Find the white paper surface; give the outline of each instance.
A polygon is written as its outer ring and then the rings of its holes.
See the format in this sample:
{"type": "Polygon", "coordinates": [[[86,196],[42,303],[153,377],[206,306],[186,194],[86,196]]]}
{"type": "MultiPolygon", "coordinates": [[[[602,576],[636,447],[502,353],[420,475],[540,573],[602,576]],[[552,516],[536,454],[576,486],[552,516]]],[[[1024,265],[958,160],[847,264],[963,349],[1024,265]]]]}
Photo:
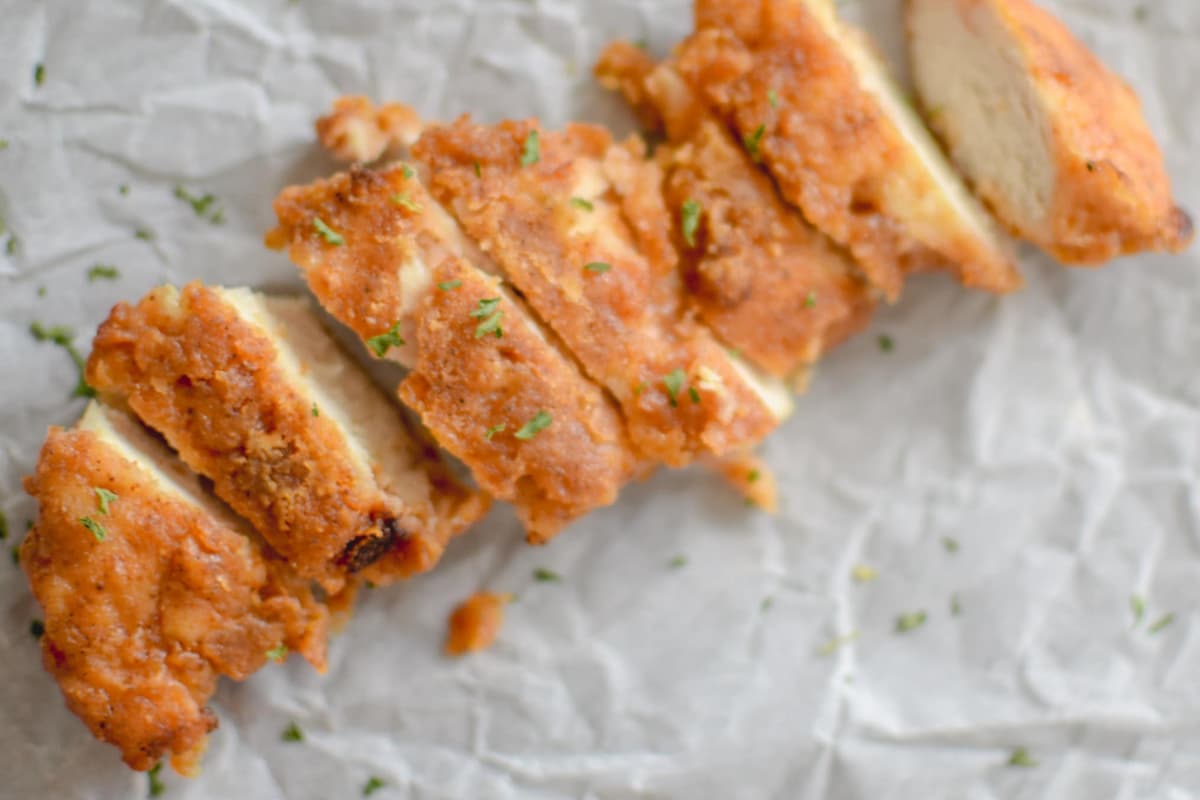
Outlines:
{"type": "MultiPolygon", "coordinates": [[[[540,550],[524,546],[512,514],[501,509],[454,546],[439,569],[402,587],[366,593],[352,624],[332,643],[329,674],[321,678],[300,662],[266,669],[241,686],[224,681],[214,703],[221,719],[199,780],[167,776],[169,798],[356,798],[371,774],[388,783],[375,798],[1190,798],[1200,794],[1200,492],[1199,250],[1183,257],[1140,257],[1097,271],[1067,271],[1027,253],[1027,291],[1003,300],[968,292],[939,277],[914,280],[903,302],[825,363],[795,416],[764,448],[782,486],[783,511],[773,519],[746,509],[709,474],[664,472],[540,550]],[[439,655],[447,615],[457,601],[479,588],[519,592],[494,649],[458,662],[439,655]],[[893,631],[898,613],[927,610],[928,623],[902,636],[893,631]],[[831,657],[816,652],[833,636],[861,633],[831,657]],[[1018,745],[1039,763],[1029,770],[1004,765],[1018,745]],[[562,583],[536,583],[530,573],[540,565],[562,574],[562,583]],[[1133,627],[1132,594],[1145,596],[1147,618],[1133,627]],[[279,740],[291,720],[307,734],[304,744],[279,740]],[[879,570],[873,583],[853,582],[856,563],[879,570]],[[1145,628],[1168,611],[1176,622],[1155,635],[1145,628]],[[897,343],[887,355],[875,343],[881,332],[897,343]]],[[[688,0],[355,0],[351,2],[206,0],[0,1],[0,216],[20,240],[15,256],[0,255],[0,502],[16,542],[33,507],[19,489],[49,424],[71,424],[83,403],[69,398],[75,374],[65,353],[29,338],[30,321],[75,325],[83,348],[110,306],[165,280],[294,287],[293,268],[260,245],[276,190],[332,168],[314,148],[311,121],[341,92],[408,101],[429,117],[541,115],[550,125],[580,118],[631,128],[622,104],[590,83],[590,62],[610,37],[644,38],[660,54],[689,27],[688,0]],[[175,184],[217,195],[227,222],[213,227],[171,194],[175,184]],[[88,284],[84,273],[95,262],[118,265],[122,278],[88,284]]],[[[0,561],[0,798],[137,798],[147,785],[70,715],[41,664],[28,622],[39,614],[20,571],[0,561]]],[[[1200,5],[1191,0],[1153,0],[1139,23],[1131,0],[1060,0],[1052,5],[1141,91],[1184,205],[1200,212],[1200,5]]],[[[850,13],[895,38],[899,0],[846,2],[850,13]]]]}

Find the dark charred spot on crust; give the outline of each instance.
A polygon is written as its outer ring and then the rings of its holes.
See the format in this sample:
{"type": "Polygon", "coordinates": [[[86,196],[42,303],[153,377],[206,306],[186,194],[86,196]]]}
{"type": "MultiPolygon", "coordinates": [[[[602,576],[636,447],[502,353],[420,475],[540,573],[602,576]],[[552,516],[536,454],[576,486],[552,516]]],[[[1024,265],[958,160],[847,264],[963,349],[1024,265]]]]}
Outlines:
{"type": "Polygon", "coordinates": [[[378,527],[370,533],[358,536],[348,542],[337,563],[351,573],[359,571],[371,565],[392,548],[397,539],[406,539],[410,535],[400,525],[396,518],[385,518],[378,527]]]}

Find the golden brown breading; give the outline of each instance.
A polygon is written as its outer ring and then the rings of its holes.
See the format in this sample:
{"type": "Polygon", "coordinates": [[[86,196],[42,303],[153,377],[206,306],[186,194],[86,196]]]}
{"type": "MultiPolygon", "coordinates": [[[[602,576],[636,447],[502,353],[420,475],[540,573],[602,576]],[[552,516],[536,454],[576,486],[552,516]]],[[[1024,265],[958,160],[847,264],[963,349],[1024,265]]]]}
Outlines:
{"type": "Polygon", "coordinates": [[[1149,128],[1136,93],[1053,16],[1028,0],[910,0],[908,17],[915,80],[930,113],[929,120],[979,194],[1014,233],[1033,242],[1067,264],[1093,265],[1120,255],[1147,250],[1182,251],[1195,236],[1190,217],[1174,204],[1163,155],[1149,128]]]}
{"type": "Polygon", "coordinates": [[[829,0],[696,0],[697,32],[675,51],[680,72],[759,157],[785,196],[814,226],[851,252],[872,284],[892,300],[899,296],[906,272],[937,267],[949,269],[967,286],[1000,292],[1018,289],[1022,283],[1001,234],[951,171],[934,142],[886,76],[886,70],[859,33],[841,24],[829,0]]]}
{"type": "Polygon", "coordinates": [[[267,237],[271,245],[286,248],[324,307],[365,340],[397,325],[407,342],[385,353],[413,370],[401,387],[401,398],[416,410],[439,443],[470,468],[479,484],[494,496],[514,503],[532,541],[546,541],[577,516],[614,501],[620,488],[639,468],[619,416],[603,392],[588,381],[516,299],[483,270],[497,268],[465,238],[452,219],[424,189],[417,174],[403,164],[376,171],[354,170],[311,185],[285,188],[275,203],[280,226],[267,237]],[[516,440],[512,435],[541,410],[551,415],[554,423],[531,440],[516,440]],[[332,248],[313,228],[313,218],[323,219],[344,238],[344,245],[332,248]],[[480,325],[500,311],[501,337],[475,335],[480,325]],[[480,317],[480,299],[501,298],[495,310],[480,317]],[[486,438],[487,431],[500,424],[507,428],[486,438]]]}
{"type": "Polygon", "coordinates": [[[477,592],[459,605],[452,614],[449,620],[447,638],[444,649],[447,655],[458,656],[486,649],[493,643],[503,622],[505,606],[512,600],[512,595],[477,592]]]}
{"type": "Polygon", "coordinates": [[[282,660],[288,650],[302,654],[318,670],[324,671],[328,614],[282,561],[267,556],[237,521],[194,500],[201,490],[168,451],[126,415],[92,405],[79,430],[52,429],[25,489],[39,502],[39,519],[21,546],[20,563],[45,614],[41,645],[45,667],[57,679],[70,709],[102,740],[117,746],[129,767],[146,771],[167,754],[180,773],[193,773],[217,718],[206,705],[221,674],[241,681],[264,665],[269,653],[282,660]],[[140,447],[123,444],[140,438],[140,447]]]}
{"type": "Polygon", "coordinates": [[[869,289],[852,263],[781,200],[769,178],[757,169],[750,155],[711,114],[669,62],[656,66],[638,47],[618,42],[606,49],[596,70],[603,83],[623,88],[630,102],[652,107],[671,145],[657,148],[656,157],[667,175],[664,188],[668,206],[677,208],[690,201],[699,205],[694,247],[676,234],[691,289],[690,294],[703,319],[720,337],[761,368],[781,378],[802,372],[833,345],[829,332],[842,336],[867,324],[875,304],[869,289]]]}
{"type": "Polygon", "coordinates": [[[451,125],[427,128],[413,148],[413,158],[429,166],[429,191],[453,213],[468,234],[504,269],[505,276],[575,355],[589,375],[618,399],[634,444],[649,457],[677,466],[703,455],[728,453],[754,444],[777,426],[778,414],[708,332],[685,317],[674,260],[649,260],[639,251],[637,238],[622,216],[622,202],[612,197],[611,168],[625,173],[636,165],[656,171],[634,151],[614,146],[607,132],[594,126],[572,125],[562,132],[541,131],[536,121],[511,121],[484,127],[464,118],[451,125]]]}
{"type": "Polygon", "coordinates": [[[315,127],[319,143],[335,158],[342,161],[360,163],[375,161],[387,155],[397,155],[414,142],[421,132],[421,120],[414,110],[405,105],[390,103],[377,107],[365,96],[344,96],[336,100],[330,113],[316,120],[315,127]]]}
{"type": "Polygon", "coordinates": [[[494,496],[513,502],[532,543],[546,542],[573,520],[591,510],[614,502],[621,487],[641,468],[634,457],[619,416],[601,390],[582,378],[572,363],[545,340],[542,333],[495,278],[485,275],[459,259],[446,259],[435,268],[435,282],[455,288],[428,292],[417,317],[417,359],[400,388],[400,397],[417,411],[442,446],[470,467],[477,482],[494,496]],[[499,298],[487,315],[499,314],[502,336],[476,334],[485,319],[475,315],[482,301],[499,298]],[[534,419],[549,422],[537,431],[534,419]]]}
{"type": "Polygon", "coordinates": [[[337,349],[303,301],[262,298],[244,290],[222,290],[191,284],[181,291],[168,286],[153,291],[136,306],[118,305],[98,332],[87,368],[87,380],[105,398],[128,406],[169,441],[189,466],[213,481],[216,493],[247,519],[301,575],[320,581],[329,592],[339,591],[349,577],[388,557],[372,571],[372,580],[408,575],[432,567],[450,535],[482,513],[486,505],[466,491],[437,500],[428,470],[430,451],[404,424],[398,411],[337,349]]]}

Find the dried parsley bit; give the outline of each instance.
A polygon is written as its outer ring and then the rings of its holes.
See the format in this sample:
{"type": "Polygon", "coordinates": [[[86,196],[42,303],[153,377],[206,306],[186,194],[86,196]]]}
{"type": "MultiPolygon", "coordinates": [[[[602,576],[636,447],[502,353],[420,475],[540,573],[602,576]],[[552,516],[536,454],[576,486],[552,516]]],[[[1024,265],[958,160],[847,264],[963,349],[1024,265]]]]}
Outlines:
{"type": "Polygon", "coordinates": [[[312,417],[316,418],[320,416],[320,411],[318,405],[314,402],[311,407],[311,411],[310,412],[312,417]]]}
{"type": "Polygon", "coordinates": [[[1134,625],[1139,624],[1145,615],[1146,608],[1144,598],[1139,595],[1132,595],[1130,598],[1130,607],[1134,617],[1134,625]]]}
{"type": "Polygon", "coordinates": [[[31,621],[30,628],[30,632],[35,639],[40,639],[45,633],[44,623],[41,620],[35,619],[31,621]]]}
{"type": "Polygon", "coordinates": [[[878,345],[881,350],[886,353],[889,353],[893,351],[895,346],[894,341],[891,336],[882,333],[878,338],[878,345]]]}
{"type": "Polygon", "coordinates": [[[413,178],[415,173],[409,165],[405,164],[401,168],[402,175],[405,180],[413,178]]]}
{"type": "Polygon", "coordinates": [[[191,194],[183,185],[176,185],[174,189],[174,196],[190,205],[196,216],[206,219],[213,224],[219,224],[224,221],[223,211],[219,208],[212,209],[218,198],[209,192],[199,196],[191,194]]]}
{"type": "Polygon", "coordinates": [[[114,280],[120,277],[119,269],[115,266],[98,263],[89,268],[87,275],[87,279],[90,283],[99,280],[114,280]]]}
{"type": "Polygon", "coordinates": [[[338,246],[344,245],[345,241],[342,235],[328,226],[320,217],[313,217],[313,227],[325,240],[329,245],[338,246]]]}
{"type": "Polygon", "coordinates": [[[390,202],[404,209],[414,213],[421,213],[424,207],[419,203],[413,200],[407,192],[393,194],[390,198],[390,202]]]}
{"type": "Polygon", "coordinates": [[[134,231],[135,238],[144,241],[154,241],[154,234],[147,229],[139,228],[134,231]]]}
{"type": "Polygon", "coordinates": [[[923,611],[910,612],[902,614],[897,617],[895,625],[895,633],[905,633],[913,630],[923,625],[927,620],[927,612],[923,611]]]}
{"type": "Polygon", "coordinates": [[[1168,612],[1155,621],[1147,629],[1147,633],[1154,634],[1158,633],[1173,623],[1175,619],[1174,613],[1168,612]]]}
{"type": "Polygon", "coordinates": [[[699,404],[701,401],[701,397],[698,390],[694,387],[688,387],[688,394],[690,399],[693,404],[699,404]]]}
{"type": "Polygon", "coordinates": [[[561,577],[559,574],[548,569],[539,567],[534,570],[533,577],[540,582],[561,582],[561,577]]]}
{"type": "Polygon", "coordinates": [[[285,660],[288,653],[288,647],[284,644],[279,644],[279,645],[266,651],[265,654],[266,658],[277,663],[281,663],[285,660]]]}
{"type": "Polygon", "coordinates": [[[4,512],[0,509],[0,540],[5,540],[8,536],[8,525],[7,518],[4,512]]]}
{"type": "Polygon", "coordinates": [[[751,469],[747,475],[747,483],[755,483],[760,479],[761,475],[760,471],[757,469],[751,469]]]}
{"type": "Polygon", "coordinates": [[[148,771],[149,788],[148,791],[149,797],[159,797],[165,790],[165,786],[160,777],[163,764],[160,762],[148,771]]]}
{"type": "Polygon", "coordinates": [[[572,197],[569,202],[576,207],[590,212],[594,210],[594,204],[590,201],[581,197],[572,197]]]}
{"type": "Polygon", "coordinates": [[[878,576],[878,571],[874,568],[863,564],[859,564],[852,568],[851,575],[856,582],[865,583],[875,580],[878,576]]]}
{"type": "Polygon", "coordinates": [[[530,440],[538,433],[550,426],[552,422],[552,417],[548,412],[541,410],[514,434],[517,439],[522,440],[530,440]]]}
{"type": "Polygon", "coordinates": [[[94,491],[98,500],[98,512],[105,515],[109,514],[109,510],[110,504],[117,501],[118,495],[110,490],[103,488],[95,488],[94,491]]]}
{"type": "Polygon", "coordinates": [[[488,428],[485,433],[485,437],[489,442],[496,434],[506,430],[506,423],[499,423],[488,428]]]}
{"type": "Polygon", "coordinates": [[[1030,768],[1038,766],[1038,761],[1032,758],[1026,747],[1017,747],[1012,751],[1006,764],[1011,767],[1030,768]]]}
{"type": "Polygon", "coordinates": [[[443,291],[448,291],[456,289],[462,286],[462,281],[456,279],[454,280],[446,281],[438,283],[438,288],[443,291]]]}
{"type": "Polygon", "coordinates": [[[118,188],[118,193],[122,196],[126,196],[129,194],[130,188],[127,184],[121,184],[118,188]]]}
{"type": "Polygon", "coordinates": [[[778,94],[773,88],[768,91],[767,95],[769,104],[773,108],[778,108],[780,103],[779,99],[778,94]]]}
{"type": "Polygon", "coordinates": [[[761,163],[760,143],[765,133],[765,124],[760,124],[751,134],[747,135],[743,138],[743,143],[749,155],[754,163],[761,163]]]}
{"type": "Polygon", "coordinates": [[[501,323],[504,314],[503,310],[498,308],[501,297],[481,299],[478,303],[478,307],[470,312],[470,317],[482,320],[476,328],[474,336],[477,340],[490,333],[494,334],[498,338],[502,338],[503,334],[501,323]]]}
{"type": "Polygon", "coordinates": [[[47,327],[36,321],[30,324],[30,334],[39,342],[52,342],[65,350],[74,362],[79,374],[78,381],[71,396],[90,398],[95,396],[95,391],[86,382],[84,377],[85,365],[85,360],[73,344],[74,332],[70,327],[60,325],[47,327]]]}
{"type": "Polygon", "coordinates": [[[400,321],[396,321],[392,325],[386,332],[369,338],[364,341],[376,356],[382,358],[393,347],[402,347],[407,343],[399,333],[400,321]]]}
{"type": "Polygon", "coordinates": [[[362,796],[366,797],[371,795],[376,791],[382,788],[386,785],[384,781],[377,777],[371,776],[363,787],[362,792],[362,796]]]}
{"type": "Polygon", "coordinates": [[[12,562],[14,566],[19,566],[20,562],[20,545],[14,545],[10,547],[10,554],[12,562]]]}
{"type": "Polygon", "coordinates": [[[86,516],[79,519],[79,521],[95,538],[99,542],[103,542],[107,536],[107,532],[104,527],[89,516],[86,516]]]}
{"type": "Polygon", "coordinates": [[[588,271],[600,274],[607,272],[612,268],[611,264],[606,262],[592,262],[585,265],[584,269],[588,271]]]}
{"type": "Polygon", "coordinates": [[[682,368],[677,368],[670,373],[664,376],[662,380],[666,389],[671,406],[678,407],[678,396],[686,380],[686,374],[682,368]]]}
{"type": "Polygon", "coordinates": [[[702,209],[699,203],[692,199],[688,199],[681,206],[681,230],[688,247],[696,247],[696,234],[699,226],[700,216],[702,209]]]}
{"type": "Polygon", "coordinates": [[[0,152],[8,149],[10,145],[9,139],[0,139],[0,152]]]}
{"type": "Polygon", "coordinates": [[[942,544],[947,553],[954,554],[958,552],[960,545],[958,541],[951,537],[942,537],[942,544]]]}
{"type": "Polygon", "coordinates": [[[39,87],[43,85],[45,78],[45,70],[44,65],[41,61],[35,64],[33,72],[33,79],[35,86],[39,87]]]}
{"type": "Polygon", "coordinates": [[[766,612],[770,610],[773,606],[775,601],[773,596],[765,596],[761,602],[760,607],[760,612],[766,612]]]}
{"type": "MultiPolygon", "coordinates": [[[[6,254],[11,256],[16,254],[18,247],[18,240],[15,234],[10,234],[5,246],[5,250],[6,254]]],[[[44,294],[44,288],[39,290],[40,294],[44,294]]]]}
{"type": "Polygon", "coordinates": [[[951,615],[956,616],[960,615],[962,610],[961,604],[957,594],[952,594],[950,600],[950,604],[949,606],[951,615]]]}
{"type": "Polygon", "coordinates": [[[810,308],[817,306],[817,296],[814,291],[810,291],[807,295],[804,302],[805,307],[810,308]]]}
{"type": "Polygon", "coordinates": [[[289,742],[301,742],[305,739],[303,732],[295,722],[291,722],[284,730],[281,735],[282,741],[289,742]]]}
{"type": "Polygon", "coordinates": [[[673,569],[678,569],[684,567],[688,562],[687,557],[681,554],[676,556],[669,562],[669,566],[673,569]]]}
{"type": "Polygon", "coordinates": [[[536,164],[540,161],[540,140],[538,131],[536,129],[529,132],[524,142],[522,155],[520,160],[521,166],[530,166],[536,164]]]}
{"type": "Polygon", "coordinates": [[[857,640],[861,635],[859,631],[855,630],[847,634],[833,638],[821,646],[818,650],[818,655],[825,656],[829,656],[835,653],[843,646],[857,640]]]}

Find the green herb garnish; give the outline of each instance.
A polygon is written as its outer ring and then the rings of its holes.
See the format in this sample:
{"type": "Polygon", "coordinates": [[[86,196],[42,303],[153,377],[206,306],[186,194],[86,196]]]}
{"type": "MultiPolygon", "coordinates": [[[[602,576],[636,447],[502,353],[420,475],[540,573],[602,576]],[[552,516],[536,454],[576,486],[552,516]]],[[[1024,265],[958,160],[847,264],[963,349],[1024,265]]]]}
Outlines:
{"type": "Polygon", "coordinates": [[[102,264],[95,264],[87,271],[87,278],[89,282],[94,282],[97,280],[114,280],[120,277],[119,269],[115,266],[102,264]]]}
{"type": "Polygon", "coordinates": [[[304,735],[302,731],[295,722],[291,722],[284,730],[281,735],[281,739],[286,742],[300,742],[304,741],[304,735]]]}
{"type": "Polygon", "coordinates": [[[540,162],[540,142],[538,130],[531,130],[528,134],[524,142],[523,152],[520,160],[521,166],[529,166],[540,162]]]}
{"type": "Polygon", "coordinates": [[[761,163],[760,143],[765,133],[765,124],[760,124],[752,133],[744,137],[743,142],[746,149],[752,160],[756,163],[761,163]]]}
{"type": "Polygon", "coordinates": [[[473,165],[475,174],[477,178],[482,178],[482,170],[480,162],[474,160],[473,165]]]}
{"type": "Polygon", "coordinates": [[[1012,751],[1006,765],[1013,767],[1028,768],[1036,767],[1039,763],[1031,757],[1028,751],[1025,747],[1018,747],[1012,751]]]}
{"type": "Polygon", "coordinates": [[[947,553],[953,554],[958,552],[960,546],[958,541],[951,537],[942,537],[942,544],[947,553]]]}
{"type": "Polygon", "coordinates": [[[894,349],[894,340],[889,335],[881,334],[878,338],[878,345],[881,350],[886,353],[891,353],[894,349]]]}
{"type": "Polygon", "coordinates": [[[833,638],[827,642],[818,649],[818,654],[822,656],[834,655],[841,647],[858,639],[860,635],[860,631],[852,631],[845,635],[833,638]]]}
{"type": "Polygon", "coordinates": [[[128,196],[130,189],[127,184],[121,184],[118,188],[118,193],[123,196],[128,196]]]}
{"type": "Polygon", "coordinates": [[[698,390],[694,387],[688,387],[688,394],[690,399],[693,404],[700,404],[701,400],[701,397],[698,390]]]}
{"type": "Polygon", "coordinates": [[[165,785],[161,780],[160,775],[163,765],[159,761],[148,773],[149,787],[148,791],[149,797],[159,797],[165,790],[165,785]]]}
{"type": "Polygon", "coordinates": [[[539,567],[534,570],[533,577],[540,582],[557,582],[561,581],[560,575],[548,569],[539,567]]]}
{"type": "Polygon", "coordinates": [[[449,291],[461,287],[463,281],[455,279],[455,280],[446,281],[438,283],[438,288],[443,291],[449,291]]]}
{"type": "Polygon", "coordinates": [[[590,201],[581,197],[572,197],[570,201],[573,206],[590,212],[594,210],[594,204],[590,201]]]}
{"type": "Polygon", "coordinates": [[[362,796],[366,797],[371,795],[376,791],[384,787],[386,782],[375,776],[371,776],[362,789],[362,796]]]}
{"type": "Polygon", "coordinates": [[[139,228],[134,231],[135,238],[144,241],[154,241],[154,234],[147,229],[139,228]]]}
{"type": "Polygon", "coordinates": [[[747,475],[747,483],[755,483],[760,479],[761,475],[760,471],[757,469],[751,469],[747,475]]]}
{"type": "Polygon", "coordinates": [[[773,607],[774,603],[774,596],[765,596],[761,602],[760,607],[760,611],[764,612],[769,611],[773,607]]]}
{"type": "Polygon", "coordinates": [[[314,217],[313,222],[313,227],[325,240],[329,244],[335,246],[339,246],[343,245],[345,241],[342,235],[328,226],[320,217],[314,217]]]}
{"type": "Polygon", "coordinates": [[[859,564],[852,568],[851,575],[856,582],[865,583],[872,581],[878,576],[878,571],[874,568],[863,564],[859,564]]]}
{"type": "Polygon", "coordinates": [[[86,382],[84,375],[86,361],[73,344],[74,334],[71,328],[62,325],[47,327],[36,321],[30,324],[30,333],[39,342],[51,342],[65,350],[74,362],[79,374],[78,380],[71,396],[91,398],[95,396],[95,392],[86,382]]]}
{"type": "Polygon", "coordinates": [[[1147,632],[1151,634],[1155,634],[1161,631],[1173,623],[1175,618],[1175,614],[1169,612],[1162,616],[1147,628],[1147,632]]]}
{"type": "Polygon", "coordinates": [[[924,624],[927,620],[927,613],[924,611],[917,611],[902,614],[897,617],[895,625],[895,632],[900,633],[905,633],[913,630],[924,624]]]}
{"type": "Polygon", "coordinates": [[[959,616],[962,610],[959,598],[957,594],[952,594],[950,600],[950,612],[952,616],[959,616]]]}
{"type": "Polygon", "coordinates": [[[690,248],[696,246],[696,235],[699,225],[700,215],[702,210],[700,205],[697,201],[690,199],[684,202],[681,207],[681,223],[682,231],[685,241],[690,248]]]}
{"type": "Polygon", "coordinates": [[[412,200],[410,196],[407,192],[394,194],[390,197],[390,201],[394,204],[414,213],[420,213],[423,209],[422,205],[412,200]]]}
{"type": "Polygon", "coordinates": [[[669,562],[669,566],[674,569],[678,569],[684,567],[688,562],[687,556],[682,555],[677,555],[669,562]]]}
{"type": "Polygon", "coordinates": [[[103,542],[107,535],[106,529],[101,524],[97,522],[88,515],[79,519],[79,521],[95,538],[99,542],[103,542]]]}
{"type": "Polygon", "coordinates": [[[517,439],[524,440],[532,439],[536,434],[550,426],[552,422],[552,417],[548,412],[541,410],[514,434],[517,439]]]}
{"type": "Polygon", "coordinates": [[[108,515],[110,504],[118,500],[118,495],[110,490],[103,488],[95,488],[94,491],[97,497],[98,503],[98,513],[108,515]]]}
{"type": "Polygon", "coordinates": [[[591,272],[598,273],[605,273],[611,269],[611,264],[604,262],[592,262],[585,265],[584,269],[591,272]]]}
{"type": "Polygon", "coordinates": [[[43,85],[45,77],[45,70],[43,62],[39,62],[34,65],[33,78],[35,85],[39,87],[43,85]]]}
{"type": "Polygon", "coordinates": [[[686,374],[682,368],[677,368],[670,373],[664,376],[662,380],[667,391],[670,403],[672,407],[677,407],[678,403],[678,396],[686,380],[686,374]]]}
{"type": "Polygon", "coordinates": [[[506,430],[506,423],[499,423],[488,428],[485,433],[485,438],[490,441],[494,436],[496,434],[506,430]]]}
{"type": "Polygon", "coordinates": [[[4,512],[0,509],[0,540],[5,540],[8,536],[8,525],[7,518],[4,512]]]}
{"type": "Polygon", "coordinates": [[[210,218],[209,212],[218,199],[213,194],[193,195],[183,185],[176,185],[174,189],[174,196],[190,205],[196,216],[203,218],[208,218],[216,224],[221,220],[216,217],[220,210],[216,210],[210,218]]]}
{"type": "Polygon", "coordinates": [[[773,108],[779,108],[779,99],[778,94],[774,88],[768,90],[767,96],[769,104],[773,108]]]}
{"type": "Polygon", "coordinates": [[[811,291],[807,294],[804,303],[805,307],[811,308],[816,306],[817,302],[817,297],[815,292],[811,291]]]}
{"type": "Polygon", "coordinates": [[[320,411],[318,405],[314,402],[311,407],[311,416],[315,418],[320,416],[320,411]]]}
{"type": "Polygon", "coordinates": [[[393,347],[401,347],[407,344],[399,332],[400,321],[396,321],[387,331],[381,334],[368,338],[365,342],[376,356],[382,358],[393,347]]]}
{"type": "Polygon", "coordinates": [[[288,653],[288,647],[284,644],[281,643],[275,647],[267,650],[265,654],[267,659],[279,663],[284,661],[288,653]]]}
{"type": "Polygon", "coordinates": [[[504,314],[503,310],[498,308],[501,299],[500,297],[481,299],[478,303],[478,307],[470,312],[470,317],[482,320],[476,328],[474,336],[478,339],[493,332],[496,338],[502,338],[503,334],[501,323],[504,314]]]}
{"type": "Polygon", "coordinates": [[[1134,625],[1139,624],[1143,618],[1146,610],[1144,598],[1139,595],[1132,595],[1130,598],[1130,605],[1134,618],[1134,625]]]}
{"type": "Polygon", "coordinates": [[[404,163],[401,168],[401,172],[404,179],[410,179],[414,176],[414,172],[410,166],[404,163]]]}

